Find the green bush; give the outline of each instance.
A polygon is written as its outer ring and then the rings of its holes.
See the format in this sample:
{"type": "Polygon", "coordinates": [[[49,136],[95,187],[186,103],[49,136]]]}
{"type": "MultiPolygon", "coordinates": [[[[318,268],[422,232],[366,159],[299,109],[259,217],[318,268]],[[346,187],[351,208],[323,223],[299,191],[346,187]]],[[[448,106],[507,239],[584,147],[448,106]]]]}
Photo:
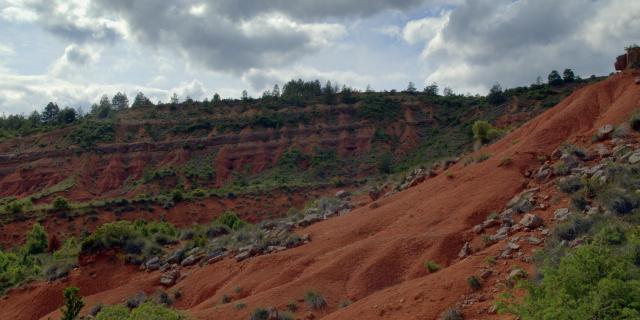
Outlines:
{"type": "Polygon", "coordinates": [[[39,223],[35,223],[33,226],[31,231],[27,234],[25,247],[28,254],[38,254],[43,253],[47,250],[48,246],[48,236],[45,230],[39,223]]]}
{"type": "Polygon", "coordinates": [[[75,287],[69,287],[64,290],[63,294],[64,298],[64,306],[61,311],[62,313],[62,320],[75,320],[84,306],[84,301],[83,303],[82,298],[79,294],[79,289],[75,287]]]}
{"type": "Polygon", "coordinates": [[[317,292],[312,290],[306,292],[305,297],[305,301],[309,307],[315,310],[319,310],[324,308],[325,306],[326,308],[326,302],[323,296],[317,292]]]}
{"type": "Polygon", "coordinates": [[[62,197],[58,196],[60,197],[57,197],[53,200],[52,205],[53,209],[58,210],[68,210],[70,207],[68,200],[66,198],[62,197]]]}
{"type": "Polygon", "coordinates": [[[123,305],[115,305],[102,308],[100,312],[96,315],[96,320],[183,320],[187,318],[180,313],[165,306],[148,301],[141,304],[131,310],[123,305]]]}
{"type": "Polygon", "coordinates": [[[256,308],[252,313],[250,317],[250,320],[268,320],[269,318],[269,313],[266,309],[262,308],[256,308]]]}
{"type": "Polygon", "coordinates": [[[629,121],[629,124],[632,129],[638,132],[640,132],[640,112],[637,111],[633,113],[629,121]]]}
{"type": "Polygon", "coordinates": [[[231,211],[225,211],[221,216],[216,219],[216,222],[226,226],[235,231],[236,231],[242,228],[247,225],[247,222],[243,220],[239,217],[233,212],[231,211]]]}
{"type": "Polygon", "coordinates": [[[426,262],[425,263],[425,268],[431,273],[433,273],[441,269],[441,266],[434,261],[430,260],[426,262]]]}
{"type": "Polygon", "coordinates": [[[473,135],[475,140],[483,143],[487,143],[497,138],[501,133],[500,131],[488,122],[484,120],[478,120],[473,123],[472,129],[473,135]]]}
{"type": "Polygon", "coordinates": [[[474,290],[478,290],[482,288],[482,285],[479,279],[475,276],[470,276],[467,280],[468,285],[474,290]]]}

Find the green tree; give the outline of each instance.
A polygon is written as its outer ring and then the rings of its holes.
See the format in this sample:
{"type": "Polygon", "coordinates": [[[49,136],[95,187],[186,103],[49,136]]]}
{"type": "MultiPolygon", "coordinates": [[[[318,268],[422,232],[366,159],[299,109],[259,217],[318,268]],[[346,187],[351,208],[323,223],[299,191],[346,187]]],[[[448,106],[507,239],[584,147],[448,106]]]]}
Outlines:
{"type": "Polygon", "coordinates": [[[243,90],[241,94],[241,97],[242,101],[247,101],[249,100],[249,96],[247,90],[243,90]]]}
{"type": "Polygon", "coordinates": [[[27,234],[25,247],[28,254],[37,254],[44,253],[48,247],[48,236],[45,230],[39,223],[35,223],[33,226],[31,231],[27,234]]]}
{"type": "Polygon", "coordinates": [[[129,101],[127,95],[123,93],[119,92],[118,91],[114,97],[113,96],[112,102],[112,106],[117,110],[123,110],[129,107],[129,101]]]}
{"type": "Polygon", "coordinates": [[[54,124],[58,119],[59,108],[58,105],[52,102],[49,102],[45,107],[42,113],[42,119],[41,119],[43,123],[48,125],[50,124],[54,124]]]}
{"type": "Polygon", "coordinates": [[[488,102],[494,105],[498,105],[506,101],[506,96],[505,96],[501,86],[499,83],[495,83],[491,88],[489,93],[487,97],[488,102]]]}
{"type": "Polygon", "coordinates": [[[132,108],[140,108],[152,105],[151,101],[141,92],[138,92],[134,98],[134,101],[132,105],[132,108]]]}
{"type": "Polygon", "coordinates": [[[430,96],[437,96],[438,94],[439,88],[437,84],[435,82],[430,85],[426,86],[423,91],[426,94],[430,96]]]}
{"type": "Polygon", "coordinates": [[[76,121],[77,117],[77,113],[75,109],[67,107],[66,107],[60,111],[58,115],[58,123],[63,124],[70,124],[76,121]]]}
{"type": "Polygon", "coordinates": [[[75,287],[69,287],[64,290],[63,294],[64,298],[64,306],[61,311],[62,311],[62,320],[75,320],[78,316],[81,310],[85,306],[81,296],[79,294],[79,289],[75,287]]]}
{"type": "Polygon", "coordinates": [[[327,82],[322,90],[324,103],[331,105],[335,104],[336,102],[336,91],[334,87],[332,85],[330,81],[327,81],[327,82]]]}
{"type": "Polygon", "coordinates": [[[417,91],[414,83],[409,81],[408,86],[406,90],[408,93],[413,94],[417,92],[415,91],[417,91]]]}
{"type": "Polygon", "coordinates": [[[276,98],[276,99],[280,97],[280,89],[278,84],[275,84],[272,91],[271,92],[272,97],[276,98]]]}
{"type": "Polygon", "coordinates": [[[554,70],[552,70],[548,76],[548,81],[549,85],[556,86],[554,85],[559,85],[563,83],[562,77],[560,75],[558,71],[554,70]]]}
{"type": "Polygon", "coordinates": [[[177,94],[174,92],[171,97],[170,99],[170,103],[175,106],[176,105],[179,103],[179,99],[177,94]]]}
{"type": "Polygon", "coordinates": [[[563,72],[563,81],[567,83],[574,82],[576,78],[574,73],[573,70],[566,68],[563,72]]]}
{"type": "Polygon", "coordinates": [[[70,208],[68,201],[66,198],[58,196],[53,200],[52,205],[55,210],[66,210],[70,208]]]}

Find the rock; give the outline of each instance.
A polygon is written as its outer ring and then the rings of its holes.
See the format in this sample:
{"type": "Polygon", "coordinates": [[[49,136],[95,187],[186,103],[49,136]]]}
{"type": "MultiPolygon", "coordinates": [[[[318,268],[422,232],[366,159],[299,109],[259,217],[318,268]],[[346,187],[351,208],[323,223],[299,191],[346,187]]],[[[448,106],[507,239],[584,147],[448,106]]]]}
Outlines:
{"type": "Polygon", "coordinates": [[[349,192],[344,190],[339,190],[341,191],[336,192],[335,196],[340,199],[345,199],[351,196],[349,192]]]}
{"type": "Polygon", "coordinates": [[[532,236],[526,238],[527,243],[534,245],[538,245],[542,243],[542,240],[532,236]]]}
{"type": "Polygon", "coordinates": [[[535,200],[534,196],[537,191],[538,193],[539,188],[533,188],[524,191],[514,197],[508,202],[507,206],[515,211],[522,213],[526,213],[532,211],[535,207],[535,200]]]}
{"type": "Polygon", "coordinates": [[[608,149],[606,145],[602,144],[597,144],[595,147],[595,151],[599,156],[603,157],[611,155],[611,150],[608,149]]]}
{"type": "Polygon", "coordinates": [[[181,264],[182,267],[185,267],[193,265],[199,261],[201,257],[202,256],[190,255],[182,261],[181,264]]]}
{"type": "Polygon", "coordinates": [[[176,263],[180,263],[185,256],[185,251],[182,249],[180,249],[175,251],[167,258],[166,262],[171,264],[176,263]]]}
{"type": "Polygon", "coordinates": [[[519,223],[525,227],[530,229],[534,229],[539,227],[543,224],[543,220],[538,215],[528,213],[524,215],[524,216],[520,221],[519,223]]]}
{"type": "Polygon", "coordinates": [[[160,279],[160,284],[164,285],[165,286],[172,286],[177,280],[180,276],[180,271],[176,269],[163,273],[160,279]]]}
{"type": "Polygon", "coordinates": [[[602,140],[611,137],[609,136],[613,133],[614,129],[613,125],[609,124],[605,124],[605,125],[599,128],[597,132],[597,135],[598,139],[602,140]]]}
{"type": "Polygon", "coordinates": [[[485,270],[480,273],[480,277],[483,279],[486,279],[490,277],[493,273],[493,271],[489,269],[487,269],[485,270]]]}
{"type": "Polygon", "coordinates": [[[586,210],[586,214],[589,215],[595,215],[600,213],[600,207],[596,206],[597,207],[590,207],[586,210]]]}
{"type": "Polygon", "coordinates": [[[635,77],[634,81],[636,85],[640,84],[640,76],[636,76],[638,77],[635,77]]]}
{"type": "Polygon", "coordinates": [[[166,263],[161,266],[160,266],[159,270],[160,272],[164,272],[170,269],[171,267],[171,265],[167,263],[166,263]]]}
{"type": "Polygon", "coordinates": [[[571,213],[570,212],[568,208],[560,208],[554,211],[554,219],[557,221],[562,221],[566,220],[571,213]]]}
{"type": "Polygon", "coordinates": [[[490,236],[490,240],[493,241],[497,241],[505,239],[508,235],[510,228],[508,227],[501,227],[496,233],[495,235],[490,236]]]}
{"type": "Polygon", "coordinates": [[[475,225],[472,230],[473,230],[474,233],[478,234],[482,233],[482,232],[484,229],[482,224],[477,224],[479,225],[475,225]]]}
{"type": "Polygon", "coordinates": [[[315,318],[314,314],[313,313],[309,311],[306,315],[305,314],[304,320],[314,320],[315,318]]]}
{"type": "Polygon", "coordinates": [[[630,155],[627,160],[627,162],[631,164],[635,164],[639,162],[640,162],[640,151],[636,151],[630,155]]]}
{"type": "Polygon", "coordinates": [[[250,256],[251,258],[251,253],[248,251],[243,251],[245,252],[241,252],[235,256],[236,261],[238,261],[239,262],[249,258],[250,256]]]}
{"type": "Polygon", "coordinates": [[[508,242],[506,246],[506,248],[510,249],[511,250],[519,250],[520,248],[521,247],[517,244],[513,242],[508,242]]]}
{"type": "Polygon", "coordinates": [[[535,175],[535,178],[540,181],[546,181],[551,175],[553,171],[552,170],[551,165],[550,167],[547,163],[539,168],[535,175]]]}
{"type": "Polygon", "coordinates": [[[523,270],[518,268],[519,269],[515,269],[510,272],[507,277],[507,281],[509,281],[511,282],[526,278],[526,274],[523,270]]]}
{"type": "Polygon", "coordinates": [[[151,259],[144,263],[144,267],[148,270],[157,270],[160,268],[161,264],[160,258],[156,256],[156,257],[151,258],[151,259]]]}
{"type": "Polygon", "coordinates": [[[287,249],[287,247],[281,246],[268,246],[266,250],[267,253],[273,253],[283,251],[287,249]]]}
{"type": "Polygon", "coordinates": [[[229,255],[229,253],[225,251],[218,251],[211,254],[207,255],[206,259],[206,263],[209,264],[211,264],[220,261],[229,255]]]}
{"type": "Polygon", "coordinates": [[[465,242],[458,254],[459,259],[460,258],[464,258],[468,256],[471,252],[470,244],[469,242],[465,242]]]}
{"type": "Polygon", "coordinates": [[[306,216],[296,224],[300,227],[305,227],[320,221],[324,219],[323,218],[321,215],[317,214],[311,214],[306,216]]]}
{"type": "Polygon", "coordinates": [[[509,226],[513,225],[513,217],[514,213],[515,213],[513,209],[505,209],[500,215],[501,222],[502,226],[509,226]]]}
{"type": "Polygon", "coordinates": [[[485,228],[489,228],[493,226],[495,226],[499,224],[497,219],[493,218],[488,218],[490,219],[486,219],[482,224],[483,227],[485,228]]]}

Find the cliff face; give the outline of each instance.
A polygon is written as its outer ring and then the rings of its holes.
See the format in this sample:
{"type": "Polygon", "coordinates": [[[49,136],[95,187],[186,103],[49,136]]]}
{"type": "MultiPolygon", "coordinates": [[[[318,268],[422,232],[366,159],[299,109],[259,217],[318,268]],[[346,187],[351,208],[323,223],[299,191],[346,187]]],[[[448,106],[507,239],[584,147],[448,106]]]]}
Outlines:
{"type": "Polygon", "coordinates": [[[617,71],[621,71],[630,68],[640,68],[640,47],[630,47],[632,48],[627,48],[627,52],[624,54],[617,57],[614,66],[617,71]]]}

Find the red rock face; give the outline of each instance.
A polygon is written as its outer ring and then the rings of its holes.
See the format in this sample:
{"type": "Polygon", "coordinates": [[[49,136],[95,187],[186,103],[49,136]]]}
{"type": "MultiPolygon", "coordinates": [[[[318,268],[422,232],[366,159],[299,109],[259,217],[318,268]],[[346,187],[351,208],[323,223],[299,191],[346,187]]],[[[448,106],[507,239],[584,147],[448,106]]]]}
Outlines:
{"type": "Polygon", "coordinates": [[[627,54],[624,54],[617,57],[614,66],[615,66],[615,70],[620,71],[626,69],[627,65],[627,54]]]}

